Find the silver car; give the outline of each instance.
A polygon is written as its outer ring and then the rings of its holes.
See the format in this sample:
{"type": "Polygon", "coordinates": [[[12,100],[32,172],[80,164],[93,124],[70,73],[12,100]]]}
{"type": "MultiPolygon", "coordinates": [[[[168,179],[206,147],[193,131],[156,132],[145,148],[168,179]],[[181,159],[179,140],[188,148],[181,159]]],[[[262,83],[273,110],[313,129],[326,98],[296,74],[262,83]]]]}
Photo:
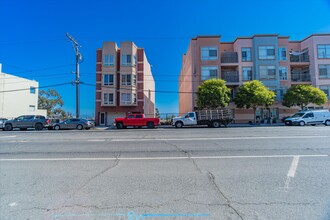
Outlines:
{"type": "Polygon", "coordinates": [[[53,124],[53,128],[54,130],[69,129],[76,129],[80,130],[84,129],[88,130],[88,129],[92,128],[93,124],[88,121],[84,119],[68,119],[62,122],[56,123],[53,124]]]}

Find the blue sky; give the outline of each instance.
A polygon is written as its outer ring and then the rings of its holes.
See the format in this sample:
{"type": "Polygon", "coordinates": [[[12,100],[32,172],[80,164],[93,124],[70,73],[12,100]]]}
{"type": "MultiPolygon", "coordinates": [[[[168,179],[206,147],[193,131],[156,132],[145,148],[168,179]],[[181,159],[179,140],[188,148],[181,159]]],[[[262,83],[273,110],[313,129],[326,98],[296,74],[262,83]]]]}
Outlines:
{"type": "MultiPolygon", "coordinates": [[[[33,0],[29,1],[17,0],[0,0],[0,63],[2,63],[4,72],[39,81],[39,86],[45,86],[70,82],[74,80],[74,51],[65,35],[67,31],[72,36],[82,45],[81,51],[84,57],[84,62],[80,65],[81,81],[95,85],[95,51],[106,41],[133,41],[136,45],[145,49],[149,61],[151,65],[156,83],[156,90],[167,91],[177,91],[182,54],[186,52],[190,39],[198,35],[221,35],[221,41],[232,41],[238,36],[250,36],[254,34],[263,34],[274,33],[291,36],[290,40],[300,40],[313,33],[330,33],[330,0],[282,0],[270,1],[244,0],[236,1],[204,0],[172,0],[156,1],[146,0],[134,1],[128,0],[124,1],[104,0],[95,1],[33,0]]],[[[162,113],[178,113],[178,94],[172,93],[156,93],[156,105],[162,113]]],[[[81,85],[81,115],[90,116],[94,115],[95,101],[95,87],[81,85]]],[[[75,87],[71,85],[55,87],[63,97],[65,110],[75,113],[75,87]]]]}

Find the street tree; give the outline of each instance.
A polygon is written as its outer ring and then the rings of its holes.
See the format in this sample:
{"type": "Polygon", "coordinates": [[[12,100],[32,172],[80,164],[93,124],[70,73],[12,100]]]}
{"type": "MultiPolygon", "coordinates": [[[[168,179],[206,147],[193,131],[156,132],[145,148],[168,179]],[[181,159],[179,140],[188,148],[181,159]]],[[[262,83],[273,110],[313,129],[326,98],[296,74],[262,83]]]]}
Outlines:
{"type": "Polygon", "coordinates": [[[203,82],[198,88],[196,93],[197,97],[197,104],[198,108],[214,108],[225,107],[229,104],[230,100],[230,95],[231,91],[226,85],[224,80],[220,79],[211,79],[203,82]]]}
{"type": "Polygon", "coordinates": [[[321,105],[326,103],[327,101],[327,97],[325,93],[321,90],[318,88],[314,87],[310,85],[299,85],[289,88],[287,91],[284,95],[282,105],[288,107],[297,106],[301,108],[303,110],[308,104],[312,103],[317,105],[321,105]]]}
{"type": "Polygon", "coordinates": [[[61,108],[64,104],[64,102],[60,94],[54,89],[50,89],[46,90],[39,90],[38,107],[40,109],[46,109],[47,111],[47,115],[50,117],[55,117],[63,119],[67,117],[67,115],[65,111],[61,108]]]}
{"type": "Polygon", "coordinates": [[[236,96],[234,100],[235,103],[238,108],[244,108],[248,109],[252,108],[254,113],[254,124],[256,121],[256,109],[259,107],[267,107],[273,104],[274,102],[275,96],[275,92],[271,91],[266,87],[261,82],[257,80],[253,80],[253,81],[246,82],[241,85],[238,89],[236,96]]]}

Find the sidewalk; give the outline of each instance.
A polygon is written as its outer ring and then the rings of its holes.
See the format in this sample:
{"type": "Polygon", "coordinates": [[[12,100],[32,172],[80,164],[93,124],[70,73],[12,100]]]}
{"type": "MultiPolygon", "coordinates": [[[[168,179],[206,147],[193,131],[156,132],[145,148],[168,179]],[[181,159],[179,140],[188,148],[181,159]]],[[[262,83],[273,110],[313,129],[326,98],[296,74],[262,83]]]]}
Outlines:
{"type": "MultiPolygon", "coordinates": [[[[230,123],[232,124],[228,124],[227,127],[233,127],[231,128],[240,127],[272,127],[285,126],[285,124],[283,123],[263,124],[265,123],[260,124],[256,124],[242,123],[230,123]]],[[[117,128],[113,126],[97,126],[93,128],[95,129],[93,130],[112,130],[117,128]]],[[[164,128],[168,129],[175,128],[174,126],[168,125],[159,125],[161,126],[157,126],[157,128],[164,128]]],[[[206,127],[204,126],[192,126],[195,127],[206,127]]],[[[223,129],[223,126],[222,127],[223,129]]]]}

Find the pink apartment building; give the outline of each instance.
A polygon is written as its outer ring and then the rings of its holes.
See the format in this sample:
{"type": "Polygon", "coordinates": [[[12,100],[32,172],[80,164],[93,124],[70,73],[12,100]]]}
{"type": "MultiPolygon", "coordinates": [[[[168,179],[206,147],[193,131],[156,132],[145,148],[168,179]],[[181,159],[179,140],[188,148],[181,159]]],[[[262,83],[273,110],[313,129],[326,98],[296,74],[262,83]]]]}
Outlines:
{"type": "Polygon", "coordinates": [[[155,113],[155,84],[150,65],[143,48],[138,48],[133,42],[122,42],[119,49],[115,42],[104,42],[102,48],[96,50],[96,110],[95,121],[97,125],[103,125],[108,126],[112,125],[115,117],[125,117],[129,113],[137,112],[145,114],[150,117],[153,117],[155,113]]]}
{"type": "MultiPolygon", "coordinates": [[[[319,88],[325,92],[330,98],[330,34],[313,34],[300,41],[290,41],[288,36],[280,36],[276,34],[269,34],[265,35],[255,35],[251,37],[238,37],[232,42],[220,42],[221,36],[200,36],[191,39],[187,52],[182,56],[182,66],[179,78],[179,108],[180,114],[193,110],[196,106],[196,97],[195,93],[199,85],[205,80],[212,78],[220,78],[225,80],[228,87],[232,89],[232,98],[234,98],[238,87],[244,82],[256,79],[262,81],[265,86],[276,92],[277,95],[275,104],[268,109],[258,109],[257,114],[262,120],[271,117],[281,119],[282,117],[290,115],[298,110],[298,108],[287,108],[281,105],[283,95],[289,87],[299,84],[309,84],[319,88]]],[[[239,109],[235,108],[234,103],[230,103],[229,107],[233,109],[235,120],[243,122],[252,120],[253,110],[239,109]]],[[[309,108],[330,108],[330,102],[322,106],[309,106],[309,108]]]]}

